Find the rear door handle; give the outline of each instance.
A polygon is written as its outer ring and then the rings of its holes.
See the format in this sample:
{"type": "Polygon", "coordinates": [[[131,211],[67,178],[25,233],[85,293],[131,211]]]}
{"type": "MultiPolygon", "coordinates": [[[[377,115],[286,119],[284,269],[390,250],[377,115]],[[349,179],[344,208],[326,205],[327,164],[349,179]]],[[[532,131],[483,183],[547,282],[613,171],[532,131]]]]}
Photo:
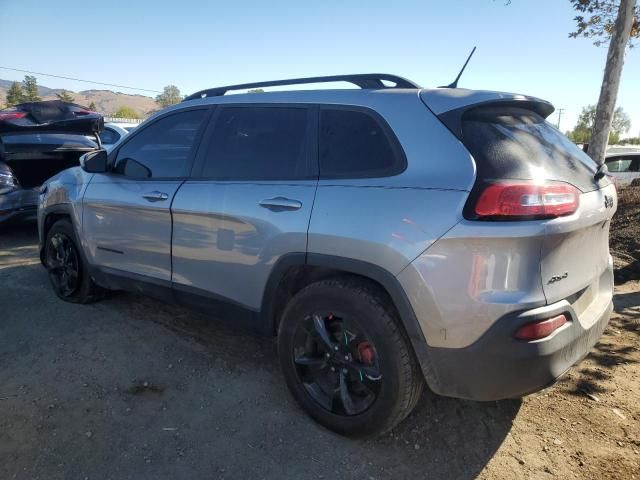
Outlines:
{"type": "Polygon", "coordinates": [[[290,199],[283,197],[279,196],[273,198],[265,199],[259,202],[260,206],[267,209],[278,212],[278,211],[297,210],[302,207],[302,203],[298,200],[290,199]]]}
{"type": "Polygon", "coordinates": [[[168,199],[168,194],[163,192],[155,191],[141,195],[145,198],[145,199],[151,202],[163,201],[168,199]]]}

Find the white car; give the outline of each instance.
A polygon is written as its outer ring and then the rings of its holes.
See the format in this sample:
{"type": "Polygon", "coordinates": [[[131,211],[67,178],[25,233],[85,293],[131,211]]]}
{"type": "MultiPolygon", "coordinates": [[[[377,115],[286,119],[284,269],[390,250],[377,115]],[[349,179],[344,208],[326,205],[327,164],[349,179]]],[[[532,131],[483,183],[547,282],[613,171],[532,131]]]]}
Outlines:
{"type": "Polygon", "coordinates": [[[618,186],[625,186],[630,184],[635,179],[640,177],[640,149],[631,150],[629,151],[609,151],[605,159],[609,174],[613,176],[618,186]]]}
{"type": "Polygon", "coordinates": [[[105,150],[110,151],[113,147],[116,144],[130,132],[135,129],[138,125],[137,123],[120,123],[110,122],[105,124],[104,129],[99,135],[102,145],[105,150]]]}

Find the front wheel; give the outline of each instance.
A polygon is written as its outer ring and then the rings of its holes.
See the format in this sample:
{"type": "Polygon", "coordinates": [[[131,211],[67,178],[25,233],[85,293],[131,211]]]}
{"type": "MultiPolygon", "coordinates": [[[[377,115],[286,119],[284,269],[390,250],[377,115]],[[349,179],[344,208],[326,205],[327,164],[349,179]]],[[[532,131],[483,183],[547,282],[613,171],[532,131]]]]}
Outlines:
{"type": "Polygon", "coordinates": [[[285,311],[279,328],[278,349],[281,366],[288,386],[293,395],[307,413],[322,425],[341,434],[352,436],[373,436],[392,428],[409,414],[416,404],[422,391],[424,382],[406,334],[400,324],[394,309],[375,287],[358,279],[332,279],[315,283],[306,287],[291,300],[285,311]]]}
{"type": "Polygon", "coordinates": [[[57,296],[63,300],[74,303],[88,303],[97,299],[101,291],[91,278],[86,264],[81,254],[72,225],[67,219],[60,219],[52,226],[47,235],[45,246],[45,264],[52,287],[57,296]]]}

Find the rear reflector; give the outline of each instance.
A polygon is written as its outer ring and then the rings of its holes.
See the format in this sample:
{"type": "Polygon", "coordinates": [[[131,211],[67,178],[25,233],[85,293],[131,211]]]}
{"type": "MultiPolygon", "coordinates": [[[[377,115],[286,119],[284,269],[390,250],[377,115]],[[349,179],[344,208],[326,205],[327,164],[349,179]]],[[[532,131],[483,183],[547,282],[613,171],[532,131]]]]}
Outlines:
{"type": "Polygon", "coordinates": [[[524,325],[517,330],[515,334],[516,339],[529,341],[541,339],[546,337],[568,322],[564,314],[562,314],[555,317],[548,319],[530,323],[524,325]]]}
{"type": "Polygon", "coordinates": [[[540,184],[524,183],[498,183],[490,185],[483,190],[475,206],[475,213],[480,217],[506,218],[510,217],[529,218],[551,218],[572,214],[577,210],[579,203],[579,191],[571,185],[562,183],[552,183],[540,184]]]}

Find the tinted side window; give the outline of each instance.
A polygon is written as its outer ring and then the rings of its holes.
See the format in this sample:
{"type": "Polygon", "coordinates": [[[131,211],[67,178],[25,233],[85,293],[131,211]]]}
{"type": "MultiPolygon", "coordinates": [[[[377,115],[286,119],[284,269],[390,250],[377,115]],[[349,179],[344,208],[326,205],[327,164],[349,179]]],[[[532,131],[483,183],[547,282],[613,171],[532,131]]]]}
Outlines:
{"type": "Polygon", "coordinates": [[[320,162],[320,178],[338,178],[381,177],[394,175],[403,171],[406,165],[406,161],[399,146],[388,129],[383,127],[382,123],[372,115],[362,111],[338,109],[326,109],[321,109],[319,146],[320,162]]]}
{"type": "Polygon", "coordinates": [[[201,176],[223,180],[284,180],[310,178],[308,108],[280,107],[258,107],[248,106],[222,108],[217,118],[205,157],[204,164],[201,176]]]}
{"type": "Polygon", "coordinates": [[[115,164],[115,172],[127,176],[138,178],[160,178],[181,177],[188,174],[188,160],[195,143],[196,135],[206,116],[206,109],[179,112],[163,118],[145,128],[128,141],[119,149],[115,164]]]}

